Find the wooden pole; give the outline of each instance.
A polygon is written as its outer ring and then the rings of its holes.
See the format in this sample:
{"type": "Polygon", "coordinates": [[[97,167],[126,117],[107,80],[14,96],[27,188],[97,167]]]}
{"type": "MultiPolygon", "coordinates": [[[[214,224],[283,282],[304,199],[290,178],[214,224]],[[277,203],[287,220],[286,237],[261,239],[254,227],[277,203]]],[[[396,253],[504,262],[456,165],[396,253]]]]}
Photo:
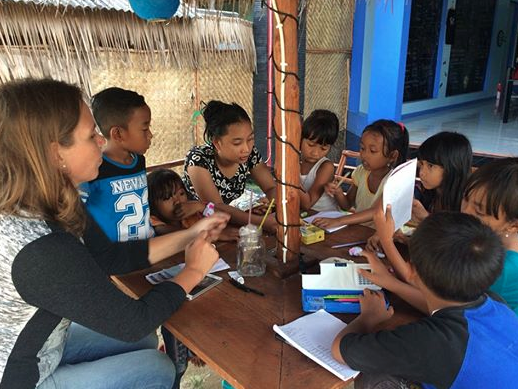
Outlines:
{"type": "Polygon", "coordinates": [[[277,233],[278,243],[277,256],[280,266],[286,265],[292,268],[295,262],[298,266],[298,255],[300,248],[300,238],[299,221],[300,203],[297,189],[300,185],[300,171],[299,154],[295,151],[300,149],[301,124],[299,110],[299,85],[297,77],[298,73],[297,36],[298,28],[296,20],[298,16],[298,0],[272,0],[274,32],[274,54],[275,98],[276,102],[274,124],[277,135],[275,145],[275,174],[278,181],[276,196],[276,214],[280,223],[277,233]]]}

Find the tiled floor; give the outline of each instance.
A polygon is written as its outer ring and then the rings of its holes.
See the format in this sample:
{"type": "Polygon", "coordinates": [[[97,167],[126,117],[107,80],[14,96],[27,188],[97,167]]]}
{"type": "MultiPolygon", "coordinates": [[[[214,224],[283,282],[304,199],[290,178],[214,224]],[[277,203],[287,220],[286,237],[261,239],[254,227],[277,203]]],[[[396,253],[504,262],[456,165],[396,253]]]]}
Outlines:
{"type": "Polygon", "coordinates": [[[428,137],[440,131],[454,131],[466,135],[471,142],[475,153],[506,156],[518,156],[518,104],[514,103],[508,123],[503,124],[499,113],[494,113],[494,102],[486,102],[459,108],[443,111],[403,120],[409,130],[411,144],[420,144],[428,137]]]}

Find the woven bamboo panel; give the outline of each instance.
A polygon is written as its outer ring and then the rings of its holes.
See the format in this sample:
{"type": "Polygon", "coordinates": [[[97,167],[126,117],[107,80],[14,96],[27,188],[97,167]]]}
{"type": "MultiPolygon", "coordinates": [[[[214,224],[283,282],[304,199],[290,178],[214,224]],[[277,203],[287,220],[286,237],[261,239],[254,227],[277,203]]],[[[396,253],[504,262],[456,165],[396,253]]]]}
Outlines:
{"type": "MultiPolygon", "coordinates": [[[[341,128],[346,129],[348,99],[349,95],[350,64],[352,45],[353,20],[355,5],[355,0],[332,0],[320,1],[312,0],[308,2],[306,40],[306,63],[304,113],[306,117],[315,109],[327,109],[336,113],[339,118],[341,128]]],[[[345,134],[341,133],[329,156],[333,160],[339,160],[341,149],[345,148],[345,134]]]]}
{"type": "Polygon", "coordinates": [[[355,6],[355,0],[327,0],[323,1],[313,0],[308,1],[307,18],[307,44],[306,42],[307,49],[344,49],[349,50],[352,46],[352,29],[355,6]]]}
{"type": "Polygon", "coordinates": [[[328,109],[336,113],[340,120],[341,127],[343,127],[347,111],[347,98],[349,88],[347,70],[349,58],[342,54],[306,54],[306,61],[305,107],[304,108],[305,116],[315,109],[328,109]]]}
{"type": "MultiPolygon", "coordinates": [[[[197,108],[196,101],[215,99],[219,99],[223,101],[234,101],[240,104],[251,114],[252,108],[252,72],[245,70],[233,61],[231,56],[222,56],[218,68],[203,68],[198,70],[173,68],[158,70],[141,70],[127,67],[111,59],[111,53],[107,53],[104,61],[106,66],[92,73],[92,89],[94,93],[111,86],[116,86],[133,90],[143,95],[152,111],[152,127],[153,137],[152,144],[146,155],[148,165],[159,163],[174,159],[184,158],[189,149],[195,144],[196,135],[195,128],[191,121],[192,114],[197,108]]],[[[204,123],[201,116],[198,120],[198,143],[202,143],[204,123]]],[[[139,60],[139,54],[133,54],[131,58],[132,63],[139,60]]]]}
{"type": "MultiPolygon", "coordinates": [[[[198,70],[198,101],[220,100],[227,103],[234,102],[242,106],[247,111],[253,123],[253,73],[245,69],[234,62],[230,52],[229,55],[222,58],[218,65],[218,72],[216,77],[214,69],[204,68],[198,70]]],[[[203,138],[204,122],[201,116],[198,120],[198,143],[203,143],[203,138]]]]}
{"type": "MultiPolygon", "coordinates": [[[[122,64],[106,59],[107,66],[92,73],[92,89],[94,94],[110,86],[115,86],[136,91],[144,96],[151,109],[152,115],[151,127],[153,134],[152,145],[146,154],[147,164],[153,164],[185,157],[185,153],[193,144],[192,132],[190,128],[190,118],[195,103],[192,98],[194,85],[193,70],[172,68],[168,69],[143,71],[135,68],[127,68],[122,64]]],[[[138,61],[141,55],[132,54],[132,62],[138,61]]]]}

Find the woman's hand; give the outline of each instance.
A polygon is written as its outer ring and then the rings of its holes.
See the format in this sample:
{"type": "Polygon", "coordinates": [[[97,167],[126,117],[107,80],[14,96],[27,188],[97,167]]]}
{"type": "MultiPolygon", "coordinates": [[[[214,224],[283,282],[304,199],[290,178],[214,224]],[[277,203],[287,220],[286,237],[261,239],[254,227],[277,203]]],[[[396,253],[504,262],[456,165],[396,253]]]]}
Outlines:
{"type": "Polygon", "coordinates": [[[226,226],[231,216],[222,212],[217,212],[212,215],[204,218],[194,224],[190,229],[194,231],[195,235],[199,235],[204,231],[206,231],[208,235],[207,239],[210,241],[214,241],[218,239],[221,233],[226,226]]]}
{"type": "Polygon", "coordinates": [[[417,224],[424,220],[429,214],[429,212],[427,211],[419,200],[414,199],[412,205],[412,220],[416,222],[417,224]]]}
{"type": "Polygon", "coordinates": [[[210,270],[219,258],[219,254],[214,245],[210,243],[210,237],[207,231],[202,231],[193,241],[186,246],[185,253],[185,267],[198,272],[203,276],[210,270]]]}
{"type": "Polygon", "coordinates": [[[213,266],[219,258],[219,254],[214,245],[210,243],[210,238],[207,231],[201,231],[194,240],[189,243],[185,248],[185,267],[176,275],[172,281],[176,283],[182,287],[186,293],[189,293],[204,277],[213,266]]]}
{"type": "Polygon", "coordinates": [[[380,243],[392,241],[395,230],[395,224],[391,214],[391,205],[387,205],[386,209],[386,213],[383,212],[382,203],[380,202],[378,207],[375,210],[373,218],[376,228],[376,233],[379,237],[380,243]]]}

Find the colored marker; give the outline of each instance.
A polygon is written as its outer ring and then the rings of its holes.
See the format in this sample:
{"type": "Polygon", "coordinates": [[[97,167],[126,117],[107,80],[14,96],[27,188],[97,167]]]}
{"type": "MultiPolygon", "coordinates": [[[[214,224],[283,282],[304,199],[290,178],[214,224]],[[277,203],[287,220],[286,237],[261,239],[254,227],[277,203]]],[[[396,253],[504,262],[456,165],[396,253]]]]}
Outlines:
{"type": "Polygon", "coordinates": [[[322,298],[326,299],[330,299],[349,298],[358,298],[358,296],[364,294],[360,292],[359,293],[353,294],[341,294],[331,295],[327,295],[322,298]]]}

